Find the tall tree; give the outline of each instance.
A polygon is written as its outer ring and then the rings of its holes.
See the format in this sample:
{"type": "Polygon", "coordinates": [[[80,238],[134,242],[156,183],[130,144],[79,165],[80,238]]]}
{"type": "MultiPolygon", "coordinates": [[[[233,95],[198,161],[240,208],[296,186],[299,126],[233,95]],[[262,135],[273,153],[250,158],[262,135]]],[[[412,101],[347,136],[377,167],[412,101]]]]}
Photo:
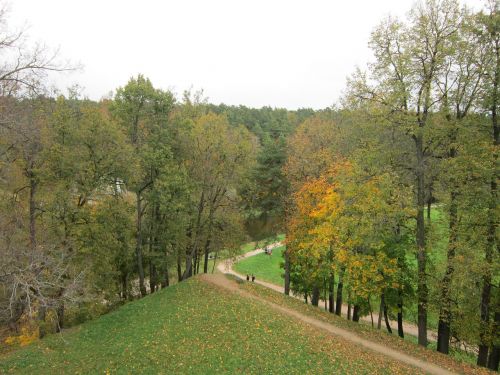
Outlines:
{"type": "Polygon", "coordinates": [[[498,123],[499,90],[500,78],[500,17],[498,13],[499,5],[497,1],[489,1],[489,13],[478,15],[479,21],[482,25],[480,32],[483,39],[483,43],[487,46],[491,63],[486,67],[486,78],[484,82],[484,107],[488,114],[491,122],[491,172],[489,187],[490,194],[488,207],[487,240],[485,246],[486,271],[484,271],[480,310],[481,321],[479,351],[477,365],[487,366],[492,369],[498,369],[500,354],[500,346],[498,342],[498,326],[500,318],[500,308],[498,304],[499,297],[495,296],[497,303],[496,308],[492,311],[492,277],[494,261],[499,254],[498,235],[498,191],[498,150],[500,143],[500,127],[498,123]],[[491,326],[490,321],[492,312],[496,323],[491,326]],[[493,346],[488,361],[488,353],[491,345],[493,346]]]}
{"type": "MultiPolygon", "coordinates": [[[[476,108],[481,81],[483,77],[486,54],[486,49],[473,31],[472,18],[470,14],[465,14],[455,42],[458,47],[446,59],[444,63],[445,67],[442,76],[438,77],[436,84],[442,94],[440,113],[443,117],[445,138],[443,142],[448,148],[444,155],[446,161],[443,170],[447,171],[445,186],[449,186],[448,217],[449,235],[447,249],[447,264],[445,274],[441,282],[441,295],[437,350],[445,354],[449,354],[450,330],[451,322],[453,318],[452,311],[451,287],[455,269],[455,257],[459,243],[459,211],[460,187],[466,181],[460,180],[463,175],[459,169],[459,162],[457,158],[459,151],[459,131],[470,111],[476,108]]],[[[436,119],[437,124],[440,120],[436,119]]]]}
{"type": "Polygon", "coordinates": [[[441,101],[442,95],[436,87],[435,82],[442,73],[448,56],[453,52],[452,48],[459,27],[461,15],[457,1],[451,0],[437,1],[429,0],[415,6],[409,14],[408,22],[404,23],[390,18],[384,22],[373,32],[370,44],[376,57],[376,62],[371,66],[370,77],[375,85],[368,84],[368,77],[360,71],[350,82],[350,96],[354,103],[362,103],[371,102],[384,112],[391,123],[400,124],[414,143],[414,162],[411,166],[414,174],[416,221],[416,238],[418,270],[418,311],[419,345],[427,346],[427,322],[428,298],[426,233],[424,215],[426,199],[426,176],[428,176],[428,161],[432,154],[432,149],[428,135],[432,128],[432,112],[441,101]]]}
{"type": "Polygon", "coordinates": [[[183,280],[191,276],[198,256],[203,248],[204,264],[204,272],[208,272],[208,260],[211,244],[214,240],[214,231],[217,225],[217,214],[226,206],[238,204],[237,192],[241,181],[253,164],[255,159],[255,140],[244,127],[231,127],[225,116],[209,113],[196,119],[188,130],[184,143],[184,151],[188,173],[195,185],[195,206],[188,232],[190,240],[186,256],[186,268],[182,276],[183,280]]]}
{"type": "Polygon", "coordinates": [[[139,286],[142,296],[146,295],[145,276],[143,256],[143,249],[144,235],[143,220],[147,204],[144,200],[144,196],[147,190],[151,188],[157,175],[156,169],[162,162],[162,158],[168,158],[170,153],[168,144],[162,144],[160,150],[153,147],[159,145],[156,141],[157,137],[161,137],[168,121],[169,115],[174,103],[174,98],[171,93],[155,89],[150,80],[139,74],[137,78],[131,78],[126,86],[117,90],[112,109],[115,116],[126,129],[131,143],[134,147],[135,155],[134,167],[135,171],[127,184],[136,196],[136,255],[139,278],[139,286]]]}

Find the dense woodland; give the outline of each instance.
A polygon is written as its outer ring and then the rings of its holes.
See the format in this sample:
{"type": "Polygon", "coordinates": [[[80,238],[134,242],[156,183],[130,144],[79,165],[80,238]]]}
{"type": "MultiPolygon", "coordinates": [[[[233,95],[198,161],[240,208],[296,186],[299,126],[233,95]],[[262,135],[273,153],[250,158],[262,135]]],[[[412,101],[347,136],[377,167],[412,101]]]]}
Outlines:
{"type": "Polygon", "coordinates": [[[115,90],[113,97],[96,102],[81,97],[75,88],[64,95],[46,90],[47,73],[71,69],[44,47],[26,45],[23,33],[9,30],[7,13],[1,12],[0,50],[5,61],[0,67],[0,321],[11,342],[29,340],[97,316],[131,299],[142,297],[199,273],[212,272],[217,259],[226,258],[245,241],[286,232],[286,246],[283,263],[285,292],[299,294],[316,306],[321,298],[328,299],[329,312],[339,314],[343,302],[348,304],[348,320],[379,311],[379,330],[384,319],[387,330],[404,338],[404,320],[418,323],[418,343],[427,347],[429,330],[438,331],[437,350],[445,354],[462,346],[477,352],[477,364],[498,370],[500,351],[500,274],[498,226],[498,180],[500,49],[499,3],[490,0],[479,14],[462,7],[455,0],[429,0],[416,4],[405,19],[386,18],[371,33],[370,44],[374,58],[365,70],[357,69],[348,80],[341,103],[325,110],[252,108],[210,104],[201,92],[186,92],[181,95],[156,88],[149,79],[139,74],[115,90]],[[398,320],[397,327],[390,327],[390,319],[398,320]]]}

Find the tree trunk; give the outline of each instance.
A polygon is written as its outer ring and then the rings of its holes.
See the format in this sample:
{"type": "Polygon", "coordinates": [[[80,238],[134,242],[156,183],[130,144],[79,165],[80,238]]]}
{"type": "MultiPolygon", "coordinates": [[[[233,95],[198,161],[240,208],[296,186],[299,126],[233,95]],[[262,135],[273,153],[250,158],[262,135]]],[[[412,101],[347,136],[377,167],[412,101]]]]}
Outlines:
{"type": "Polygon", "coordinates": [[[372,328],[374,328],[374,324],[373,313],[371,304],[370,299],[370,297],[368,297],[367,301],[368,303],[369,311],[371,319],[371,324],[372,328]]]}
{"type": "Polygon", "coordinates": [[[192,276],[193,274],[192,266],[193,258],[194,257],[197,250],[195,244],[193,244],[194,248],[193,250],[189,250],[192,248],[188,247],[186,252],[185,269],[183,275],[182,273],[181,281],[186,279],[192,276]]]}
{"type": "Polygon", "coordinates": [[[450,193],[451,197],[449,219],[449,237],[447,253],[447,268],[444,276],[441,282],[441,302],[438,326],[438,332],[437,351],[438,351],[444,354],[449,354],[450,328],[452,316],[451,311],[451,282],[454,271],[454,267],[453,263],[455,255],[457,242],[457,194],[455,190],[450,193]]]}
{"type": "MultiPolygon", "coordinates": [[[[209,215],[208,228],[207,233],[207,237],[204,248],[204,273],[208,273],[208,263],[210,248],[212,236],[213,224],[214,209],[213,205],[210,208],[209,215]]],[[[212,201],[214,205],[216,203],[212,201]]]]}
{"type": "Polygon", "coordinates": [[[488,337],[489,333],[489,308],[491,296],[491,277],[488,270],[483,279],[483,286],[481,298],[480,313],[481,322],[480,331],[480,341],[477,361],[477,365],[480,366],[486,367],[488,358],[489,346],[489,341],[488,337]]]}
{"type": "Polygon", "coordinates": [[[339,280],[337,288],[337,293],[336,308],[335,313],[336,315],[341,316],[341,312],[343,295],[343,274],[344,270],[341,270],[341,273],[339,277],[339,280]]]}
{"type": "Polygon", "coordinates": [[[199,274],[200,270],[200,266],[202,258],[202,257],[201,250],[197,257],[196,268],[196,274],[199,274]]]}
{"type": "Polygon", "coordinates": [[[488,368],[494,371],[498,371],[499,367],[500,353],[500,314],[499,307],[497,307],[497,311],[495,313],[495,321],[492,332],[493,332],[493,346],[492,346],[488,361],[488,368]]]}
{"type": "Polygon", "coordinates": [[[315,286],[314,286],[312,291],[311,302],[312,305],[317,307],[319,303],[320,291],[319,287],[315,286]]]}
{"type": "Polygon", "coordinates": [[[398,307],[398,333],[399,337],[404,338],[403,321],[403,299],[402,292],[401,288],[398,292],[399,296],[398,307]]]}
{"type": "Polygon", "coordinates": [[[30,178],[30,182],[29,205],[29,220],[30,246],[32,251],[35,251],[36,247],[36,203],[35,198],[37,187],[37,183],[35,179],[32,170],[29,174],[30,178]]]}
{"type": "MultiPolygon", "coordinates": [[[[453,174],[451,182],[449,213],[449,235],[447,249],[447,266],[445,274],[441,282],[441,302],[438,326],[438,332],[437,351],[445,354],[449,354],[450,328],[452,318],[451,307],[451,283],[454,271],[454,260],[457,246],[458,234],[458,182],[453,174]]],[[[451,144],[448,156],[450,160],[456,159],[457,154],[457,150],[455,146],[458,129],[456,123],[450,123],[451,128],[449,133],[450,143],[451,144]]],[[[448,115],[448,120],[451,121],[448,115]]]]}
{"type": "Polygon", "coordinates": [[[144,282],[143,254],[142,253],[142,199],[140,193],[137,193],[136,196],[137,212],[136,235],[136,257],[138,269],[139,279],[139,285],[141,296],[146,296],[146,288],[144,282]]]}
{"type": "Polygon", "coordinates": [[[284,291],[285,295],[289,295],[290,293],[290,263],[289,256],[287,248],[284,252],[284,272],[285,270],[284,279],[284,291]]]}
{"type": "Polygon", "coordinates": [[[382,317],[384,306],[384,294],[382,293],[380,301],[379,316],[378,315],[377,329],[380,330],[381,328],[382,317]]]}
{"type": "Polygon", "coordinates": [[[182,279],[182,261],[180,252],[178,252],[177,257],[177,271],[178,281],[179,283],[182,279]]]}
{"type": "Polygon", "coordinates": [[[164,278],[161,285],[162,289],[168,287],[170,284],[169,277],[169,273],[168,268],[166,268],[164,274],[164,278]]]}
{"type": "Polygon", "coordinates": [[[334,291],[335,283],[334,274],[332,271],[329,282],[328,289],[329,295],[328,293],[329,307],[329,311],[330,313],[334,313],[335,310],[333,309],[335,308],[334,303],[334,291]]]}
{"type": "Polygon", "coordinates": [[[150,293],[154,293],[155,292],[156,280],[156,269],[151,259],[149,261],[149,276],[150,293]]]}
{"type": "Polygon", "coordinates": [[[210,240],[210,236],[211,234],[209,232],[209,237],[206,242],[205,244],[204,255],[204,264],[203,271],[204,273],[208,273],[209,256],[211,239],[210,240]]]}
{"type": "Polygon", "coordinates": [[[352,316],[352,311],[351,296],[351,292],[349,289],[347,297],[348,302],[347,317],[348,320],[351,320],[352,316]]]}
{"type": "Polygon", "coordinates": [[[122,272],[121,278],[122,294],[122,298],[123,300],[127,300],[128,296],[127,274],[124,272],[122,272]]]}
{"type": "Polygon", "coordinates": [[[64,316],[65,308],[64,303],[65,302],[61,301],[57,309],[56,313],[57,313],[56,332],[59,333],[64,327],[64,316]]]}
{"type": "Polygon", "coordinates": [[[215,269],[216,264],[218,259],[218,255],[219,253],[220,252],[216,251],[213,261],[213,265],[211,273],[213,274],[215,269]]]}
{"type": "Polygon", "coordinates": [[[162,289],[168,287],[170,283],[169,277],[169,273],[167,257],[167,251],[165,254],[164,272],[164,276],[161,282],[161,287],[162,289]]]}
{"type": "Polygon", "coordinates": [[[357,322],[359,322],[359,317],[360,319],[359,313],[360,307],[358,305],[354,305],[352,320],[352,321],[357,322]]]}
{"type": "Polygon", "coordinates": [[[392,330],[390,326],[390,322],[388,318],[388,310],[387,305],[384,300],[384,308],[383,310],[385,322],[387,330],[390,334],[392,334],[392,330]]]}
{"type": "Polygon", "coordinates": [[[327,290],[327,283],[326,279],[324,279],[323,286],[323,293],[324,305],[325,311],[328,311],[328,307],[327,290]]]}
{"type": "Polygon", "coordinates": [[[427,219],[430,223],[431,217],[431,208],[433,196],[432,195],[432,185],[429,189],[429,196],[427,200],[427,219]]]}
{"type": "Polygon", "coordinates": [[[38,317],[37,317],[39,328],[39,338],[42,339],[46,334],[45,317],[46,319],[46,307],[42,305],[39,308],[38,313],[38,317]]]}
{"type": "Polygon", "coordinates": [[[423,132],[421,128],[415,138],[417,161],[416,175],[417,179],[417,213],[416,234],[417,252],[418,274],[417,296],[418,304],[418,344],[425,347],[427,346],[427,315],[428,293],[426,266],[427,259],[425,245],[425,225],[424,218],[425,190],[424,177],[425,173],[423,143],[423,132]]]}
{"type": "Polygon", "coordinates": [[[196,253],[195,251],[194,256],[192,262],[193,262],[192,271],[190,276],[195,275],[196,275],[198,262],[198,249],[196,249],[196,253]]]}

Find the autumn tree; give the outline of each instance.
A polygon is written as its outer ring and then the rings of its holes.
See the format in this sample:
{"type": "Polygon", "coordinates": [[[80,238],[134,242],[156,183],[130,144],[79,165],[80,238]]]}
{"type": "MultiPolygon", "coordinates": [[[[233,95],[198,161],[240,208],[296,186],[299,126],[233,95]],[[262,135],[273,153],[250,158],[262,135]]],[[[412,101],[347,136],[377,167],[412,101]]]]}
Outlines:
{"type": "Polygon", "coordinates": [[[200,260],[199,256],[203,253],[204,267],[203,272],[208,272],[208,258],[218,231],[223,232],[223,217],[219,216],[223,213],[225,208],[238,205],[238,189],[239,185],[254,161],[255,140],[244,127],[231,127],[224,116],[209,113],[198,118],[188,125],[184,140],[184,151],[186,167],[190,178],[194,184],[194,199],[188,231],[189,242],[186,254],[186,267],[181,279],[185,279],[193,275],[194,267],[200,260]]]}

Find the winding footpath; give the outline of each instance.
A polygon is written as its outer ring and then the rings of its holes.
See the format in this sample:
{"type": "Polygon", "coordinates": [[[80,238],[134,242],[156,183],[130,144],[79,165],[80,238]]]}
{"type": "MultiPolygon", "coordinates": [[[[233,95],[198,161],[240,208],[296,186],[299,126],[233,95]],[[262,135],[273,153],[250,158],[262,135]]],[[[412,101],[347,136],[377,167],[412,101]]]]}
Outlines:
{"type": "Polygon", "coordinates": [[[221,274],[200,274],[201,279],[216,286],[238,294],[243,297],[255,300],[266,305],[274,310],[300,321],[320,330],[344,339],[359,345],[365,348],[395,360],[417,368],[429,374],[442,375],[451,375],[455,373],[436,365],[414,357],[397,350],[392,349],[384,345],[367,340],[347,330],[306,315],[295,310],[287,308],[247,292],[239,288],[236,282],[228,279],[221,274]]]}
{"type": "MultiPolygon", "coordinates": [[[[232,268],[233,264],[249,257],[264,253],[264,248],[260,248],[246,253],[238,257],[234,260],[229,259],[219,263],[216,268],[221,272],[235,276],[241,279],[245,279],[246,276],[237,272],[232,268]]],[[[280,293],[284,293],[284,287],[257,279],[254,282],[265,287],[271,289],[280,293]]],[[[404,332],[414,336],[418,336],[418,328],[415,324],[404,323],[404,332]]],[[[428,341],[437,342],[437,333],[434,331],[428,330],[428,341]]],[[[269,250],[283,245],[280,241],[267,246],[269,250]]],[[[343,316],[347,317],[347,305],[343,303],[341,311],[343,316]]],[[[373,319],[375,325],[378,321],[378,314],[373,311],[373,319]]],[[[371,316],[365,316],[360,318],[362,320],[371,323],[371,316]]],[[[397,330],[397,322],[391,320],[389,324],[397,330]]],[[[324,306],[325,301],[321,299],[320,300],[319,306],[324,306]]],[[[303,297],[294,295],[295,298],[303,300],[303,297]]],[[[385,330],[385,324],[382,319],[382,326],[385,330]]]]}
{"type": "MultiPolygon", "coordinates": [[[[311,317],[289,308],[284,307],[257,296],[251,294],[240,289],[235,282],[230,280],[219,274],[203,274],[202,279],[217,286],[239,294],[245,297],[257,300],[267,305],[273,309],[310,325],[321,330],[350,341],[360,345],[368,349],[420,369],[427,373],[439,375],[448,375],[454,373],[437,365],[422,360],[402,352],[374,342],[365,339],[357,335],[350,331],[311,317]]],[[[217,268],[221,273],[233,275],[241,279],[246,277],[233,270],[232,266],[235,261],[227,260],[218,264],[217,268]]],[[[263,286],[281,293],[284,293],[284,288],[274,284],[259,280],[255,280],[256,283],[263,286]]],[[[264,249],[257,249],[244,254],[235,260],[238,261],[264,252],[264,249]]],[[[405,331],[411,334],[418,331],[416,326],[405,324],[405,331]]],[[[268,246],[268,249],[277,247],[282,244],[278,242],[268,246]]],[[[378,315],[373,314],[374,321],[378,319],[378,315]]],[[[345,314],[346,306],[343,306],[342,313],[345,314]]],[[[371,318],[365,318],[365,320],[371,321],[371,318]]]]}

